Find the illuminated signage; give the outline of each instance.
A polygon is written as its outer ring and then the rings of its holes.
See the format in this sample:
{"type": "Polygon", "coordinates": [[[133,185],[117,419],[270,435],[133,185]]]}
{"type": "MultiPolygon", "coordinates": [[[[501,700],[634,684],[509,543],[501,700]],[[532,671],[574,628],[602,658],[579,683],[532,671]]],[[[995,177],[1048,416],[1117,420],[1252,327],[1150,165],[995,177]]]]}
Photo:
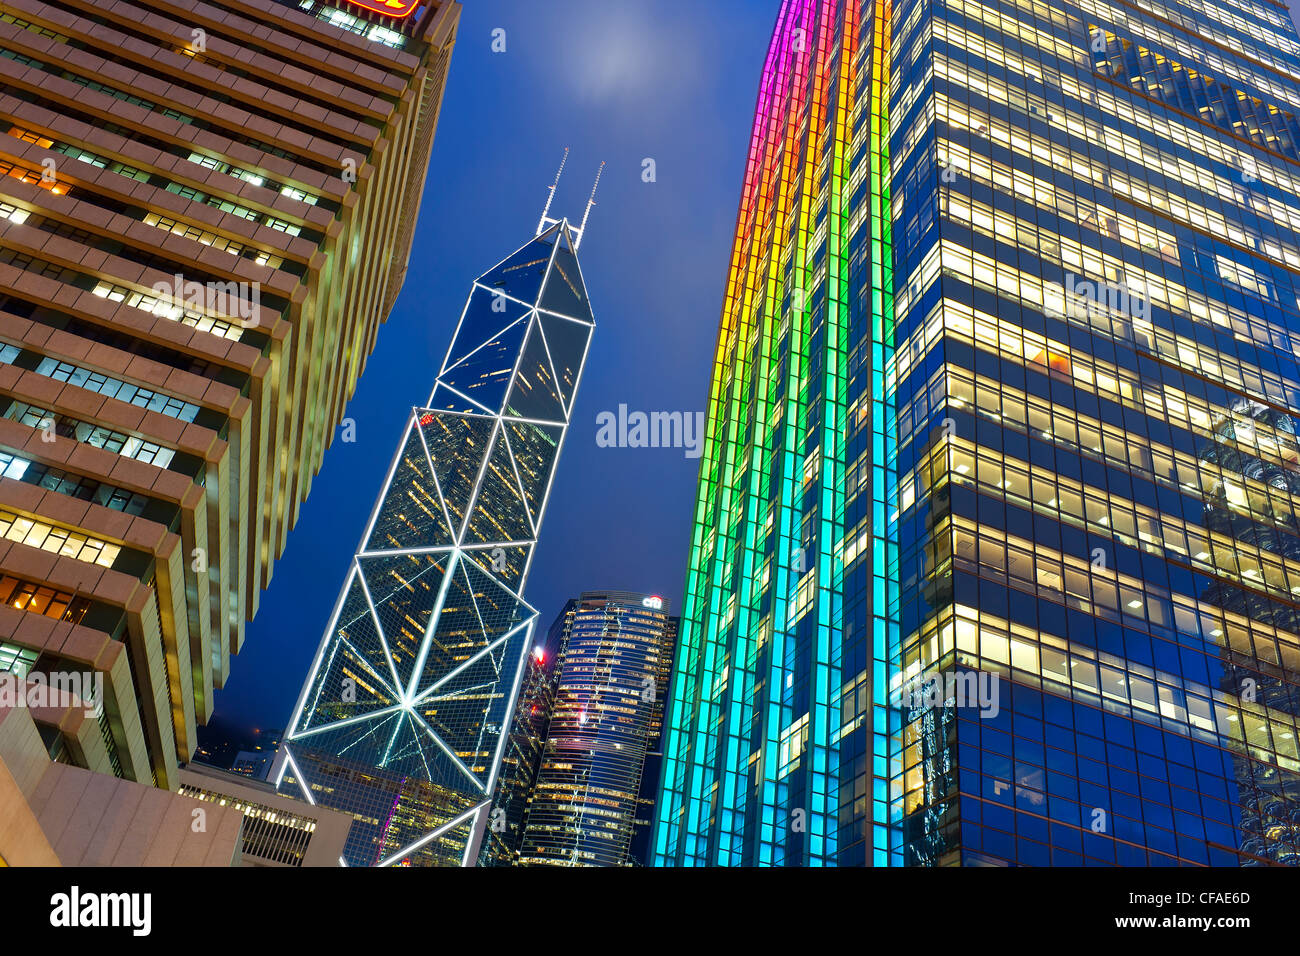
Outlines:
{"type": "Polygon", "coordinates": [[[642,603],[644,607],[660,610],[663,608],[663,598],[656,596],[644,597],[642,603]]]}
{"type": "Polygon", "coordinates": [[[395,18],[404,18],[412,14],[419,4],[419,0],[346,0],[350,3],[368,10],[395,18]]]}

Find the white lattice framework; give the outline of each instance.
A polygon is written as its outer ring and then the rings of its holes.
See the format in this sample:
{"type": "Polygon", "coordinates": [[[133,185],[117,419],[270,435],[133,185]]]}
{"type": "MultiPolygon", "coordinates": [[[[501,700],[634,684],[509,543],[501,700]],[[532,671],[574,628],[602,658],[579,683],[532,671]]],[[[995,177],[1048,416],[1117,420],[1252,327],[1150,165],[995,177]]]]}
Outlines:
{"type": "Polygon", "coordinates": [[[414,409],[295,710],[277,766],[277,785],[298,790],[307,800],[350,812],[355,818],[344,859],[350,866],[471,861],[486,821],[537,612],[524,602],[522,593],[595,323],[576,256],[580,230],[545,217],[537,237],[475,281],[427,406],[414,409]]]}

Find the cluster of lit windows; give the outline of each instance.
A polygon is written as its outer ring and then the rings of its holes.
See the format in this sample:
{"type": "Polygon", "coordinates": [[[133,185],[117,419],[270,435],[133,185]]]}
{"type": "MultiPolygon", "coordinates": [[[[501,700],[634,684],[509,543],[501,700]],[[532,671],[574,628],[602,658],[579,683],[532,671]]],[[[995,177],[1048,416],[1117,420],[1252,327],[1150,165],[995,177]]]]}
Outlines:
{"type": "Polygon", "coordinates": [[[1120,82],[1127,80],[1138,90],[1182,109],[1238,135],[1243,135],[1262,145],[1276,150],[1293,159],[1300,159],[1297,149],[1300,132],[1295,116],[1254,99],[1144,47],[1105,31],[1098,31],[1098,37],[1105,42],[1104,58],[1098,62],[1098,70],[1120,82]]]}
{"type": "Polygon", "coordinates": [[[195,152],[191,152],[188,158],[190,162],[232,177],[255,186],[275,190],[284,196],[309,205],[316,205],[320,200],[319,196],[276,181],[262,174],[237,167],[220,159],[195,152]]]}
{"type": "Polygon", "coordinates": [[[192,201],[210,206],[219,210],[268,227],[295,237],[301,235],[301,227],[224,199],[178,183],[168,183],[165,188],[169,191],[192,201]]]}
{"type": "Polygon", "coordinates": [[[242,334],[240,324],[181,307],[157,297],[101,281],[93,290],[93,294],[191,327],[199,331],[212,333],[226,339],[238,341],[242,334]]]}
{"type": "Polygon", "coordinates": [[[1202,62],[1220,75],[1243,84],[1252,85],[1266,94],[1289,102],[1300,110],[1300,92],[1294,84],[1289,87],[1268,78],[1264,71],[1257,71],[1244,66],[1248,61],[1244,58],[1227,59],[1218,55],[1213,45],[1203,42],[1193,46],[1189,40],[1163,28],[1156,20],[1137,21],[1122,7],[1099,0],[1076,0],[1081,11],[1095,16],[1133,35],[1139,35],[1151,41],[1160,43],[1177,54],[1186,62],[1202,62]]]}
{"type": "Polygon", "coordinates": [[[1237,9],[1251,13],[1256,19],[1253,23],[1226,8],[1233,0],[1219,0],[1213,4],[1198,0],[1180,0],[1188,7],[1228,28],[1226,31],[1213,28],[1206,21],[1184,16],[1177,10],[1152,0],[1136,0],[1136,6],[1162,16],[1194,34],[1215,40],[1221,44],[1248,53],[1255,59],[1286,72],[1289,67],[1273,58],[1273,51],[1280,50],[1294,57],[1300,57],[1300,47],[1289,33],[1288,25],[1277,19],[1275,14],[1264,5],[1255,10],[1249,10],[1237,4],[1237,9]],[[1280,28],[1270,30],[1268,25],[1280,28]]]}
{"type": "MultiPolygon", "coordinates": [[[[140,386],[129,383],[49,357],[43,357],[34,372],[40,375],[173,417],[186,422],[193,422],[199,411],[198,406],[140,386]]],[[[23,352],[19,347],[11,344],[0,345],[0,364],[11,364],[23,352]]]]}
{"type": "MultiPolygon", "coordinates": [[[[1069,193],[1026,173],[983,160],[952,144],[946,144],[947,163],[969,175],[971,183],[1026,201],[1033,201],[1044,216],[1054,213],[1064,222],[1076,219],[1097,236],[1117,240],[1128,248],[1159,256],[1167,265],[1178,269],[1177,237],[1167,231],[1099,203],[1082,203],[1069,193]]],[[[1083,262],[1085,246],[1044,234],[1040,226],[993,207],[989,203],[949,190],[941,196],[942,212],[984,235],[1016,242],[1024,251],[1067,260],[1070,266],[1083,262]]],[[[1191,292],[1183,286],[1144,270],[1124,267],[1131,276],[1142,277],[1170,302],[1178,303],[1191,297],[1203,306],[1190,315],[1197,324],[1230,327],[1239,340],[1267,348],[1275,348],[1292,356],[1300,354],[1300,336],[1293,335],[1285,326],[1191,292]]],[[[1300,268],[1300,246],[1237,232],[1225,222],[1221,235],[1239,252],[1246,245],[1260,256],[1300,268]]],[[[1215,253],[1220,277],[1264,301],[1272,299],[1273,280],[1266,280],[1246,264],[1215,253]]],[[[1090,264],[1094,270],[1099,262],[1112,271],[1121,267],[1114,258],[1092,254],[1090,264]]]]}
{"type": "Polygon", "coordinates": [[[230,253],[237,256],[248,258],[260,265],[278,269],[283,266],[283,258],[201,228],[151,212],[145,215],[142,221],[146,224],[168,232],[230,253]]]}
{"type": "MultiPolygon", "coordinates": [[[[254,261],[258,264],[278,269],[283,266],[284,258],[222,236],[216,233],[150,212],[144,215],[144,223],[254,261]]],[[[108,160],[96,154],[72,145],[44,140],[43,144],[52,151],[61,153],[80,162],[115,173],[140,182],[148,182],[151,177],[149,173],[116,161],[108,160]]],[[[231,208],[224,210],[254,221],[260,221],[260,213],[230,203],[231,208]]],[[[9,133],[32,143],[43,139],[37,134],[14,127],[9,133]]],[[[27,181],[36,181],[26,178],[37,174],[20,171],[13,173],[14,167],[5,165],[0,170],[27,181]]],[[[303,194],[291,196],[314,205],[318,197],[303,194]]],[[[286,186],[280,190],[286,195],[294,194],[298,191],[286,186]]],[[[21,219],[14,220],[22,223],[27,217],[24,211],[21,219]]],[[[278,231],[289,231],[283,227],[278,231]]]]}
{"type": "Polygon", "coordinates": [[[0,476],[33,484],[77,499],[91,501],[111,509],[134,515],[142,514],[148,499],[139,494],[38,462],[34,462],[9,452],[0,451],[0,476]]]}
{"type": "Polygon", "coordinates": [[[204,789],[198,786],[182,783],[178,792],[182,795],[223,807],[229,806],[241,813],[244,818],[241,834],[243,852],[256,858],[300,867],[312,836],[317,828],[317,822],[313,819],[204,789]]]}
{"type": "MultiPolygon", "coordinates": [[[[1008,457],[1002,458],[989,454],[977,455],[973,449],[956,442],[950,450],[951,482],[1004,496],[1006,502],[1166,559],[1181,559],[1200,569],[1233,580],[1236,585],[1271,592],[1281,599],[1292,600],[1300,591],[1300,565],[1260,548],[1197,525],[1189,515],[1185,517],[1126,499],[1114,489],[1100,489],[1008,457]]],[[[1234,491],[1244,506],[1244,489],[1228,484],[1228,501],[1235,506],[1234,491]]]]}
{"type": "MultiPolygon", "coordinates": [[[[972,34],[956,26],[940,22],[935,25],[936,36],[976,57],[996,59],[1010,75],[1025,75],[1060,90],[1068,102],[1091,105],[1122,122],[1101,127],[1077,110],[1055,106],[1034,116],[1063,131],[1098,130],[1095,142],[1122,153],[1140,169],[1149,167],[1165,171],[1175,183],[1194,184],[1232,206],[1255,206],[1264,215],[1261,225],[1275,229],[1275,220],[1300,226],[1300,208],[1284,204],[1300,190],[1300,182],[1293,178],[1286,164],[1276,162],[1225,136],[1207,136],[1205,126],[1167,112],[1136,109],[1108,89],[1025,59],[993,46],[988,36],[972,34]],[[1276,195],[1263,196],[1252,190],[1243,195],[1240,181],[1225,179],[1208,168],[1210,163],[1219,163],[1238,176],[1243,169],[1252,168],[1261,182],[1277,187],[1276,195]],[[1168,145],[1164,150],[1148,136],[1140,140],[1125,132],[1128,125],[1159,135],[1168,145]]],[[[974,83],[993,102],[1016,106],[1015,100],[1027,98],[1021,90],[986,75],[977,75],[949,57],[937,53],[933,62],[936,75],[948,78],[959,88],[974,83]]],[[[990,117],[938,93],[934,98],[939,117],[951,114],[953,122],[972,130],[990,129],[990,117]]],[[[1187,222],[1201,221],[1183,210],[1184,197],[1158,191],[1151,196],[1153,204],[1187,222]]],[[[1088,156],[1063,154],[1058,144],[1057,152],[1069,157],[1066,163],[1057,167],[1068,174],[1075,163],[1081,164],[1093,182],[1105,182],[1102,174],[1118,164],[1094,167],[1088,156]]],[[[1046,164],[1052,162],[1049,143],[1033,135],[1034,155],[1046,164]]],[[[1023,120],[1036,110],[1012,110],[1013,118],[1023,120]]]]}
{"type": "MultiPolygon", "coordinates": [[[[1035,628],[957,603],[934,618],[905,653],[904,665],[891,679],[891,692],[897,699],[917,676],[956,664],[996,674],[1020,684],[1047,690],[1060,697],[1098,706],[1174,732],[1250,755],[1293,771],[1300,771],[1296,716],[1260,702],[1248,700],[1205,682],[1226,669],[1227,661],[1184,646],[1175,646],[1141,632],[1142,618],[1124,619],[1116,633],[1127,642],[1115,651],[1132,650],[1128,655],[1075,642],[1052,633],[1043,617],[1035,628]],[[1157,657],[1185,670],[1178,674],[1157,664],[1144,664],[1133,655],[1150,656],[1154,650],[1157,657]],[[1201,680],[1192,679],[1187,673],[1197,673],[1201,680]]],[[[1055,626],[1061,627],[1067,612],[1062,608],[1055,626]]],[[[1020,539],[1015,544],[1033,546],[1020,539]]],[[[1097,624],[1114,629],[1116,624],[1097,624]]]]}
{"type": "MultiPolygon", "coordinates": [[[[948,334],[972,336],[1013,357],[1032,358],[1044,353],[1068,358],[1069,373],[1082,384],[1093,383],[1116,396],[1132,397],[1135,375],[1110,363],[1084,355],[1013,324],[976,311],[949,301],[937,320],[948,334]]],[[[1300,407],[1300,382],[1259,368],[1185,336],[1175,335],[1121,315],[1114,321],[1130,324],[1132,340],[1149,352],[1169,358],[1176,365],[1196,371],[1234,391],[1248,391],[1289,407],[1300,407]]],[[[1008,299],[1018,299],[1028,308],[1039,312],[1050,299],[1043,280],[945,239],[942,243],[943,272],[1008,299]]],[[[1186,300],[1166,301],[1159,286],[1133,284],[1129,288],[1140,289],[1147,301],[1181,316],[1187,310],[1186,300]]],[[[900,380],[911,363],[911,357],[900,352],[900,380]]],[[[1078,322],[1085,310],[1057,308],[1078,322]]]]}
{"type": "Polygon", "coordinates": [[[26,222],[30,215],[28,211],[4,202],[0,202],[0,218],[19,224],[26,222]]]}
{"type": "Polygon", "coordinates": [[[110,569],[121,551],[120,545],[74,531],[54,526],[39,520],[0,510],[0,536],[8,540],[110,569]]]}
{"type": "Polygon", "coordinates": [[[6,22],[43,37],[65,44],[69,42],[69,38],[42,26],[38,25],[7,12],[0,12],[0,22],[6,22]]]}
{"type": "MultiPolygon", "coordinates": [[[[89,601],[85,598],[46,586],[3,574],[0,578],[0,603],[18,610],[39,614],[57,620],[79,624],[89,606],[89,601]]],[[[0,671],[5,670],[4,661],[0,659],[0,671]]],[[[0,645],[0,658],[3,657],[3,645],[0,645]]]]}
{"type": "Polygon", "coordinates": [[[407,38],[402,34],[378,24],[374,24],[338,8],[315,0],[299,0],[298,8],[332,25],[394,49],[403,49],[407,38]]]}
{"type": "MultiPolygon", "coordinates": [[[[49,357],[44,357],[35,370],[37,374],[144,408],[187,422],[193,422],[199,411],[199,406],[172,397],[157,391],[139,386],[49,357]]],[[[4,345],[0,350],[0,364],[10,364],[21,353],[17,346],[4,345]]]]}
{"type": "Polygon", "coordinates": [[[25,678],[38,658],[39,654],[37,650],[18,645],[0,642],[0,673],[7,673],[14,674],[20,678],[25,678]]]}
{"type": "Polygon", "coordinates": [[[148,441],[75,419],[65,415],[52,413],[15,400],[6,411],[4,417],[38,429],[53,429],[55,434],[62,435],[91,446],[104,449],[127,458],[166,468],[175,454],[174,450],[148,441]]]}

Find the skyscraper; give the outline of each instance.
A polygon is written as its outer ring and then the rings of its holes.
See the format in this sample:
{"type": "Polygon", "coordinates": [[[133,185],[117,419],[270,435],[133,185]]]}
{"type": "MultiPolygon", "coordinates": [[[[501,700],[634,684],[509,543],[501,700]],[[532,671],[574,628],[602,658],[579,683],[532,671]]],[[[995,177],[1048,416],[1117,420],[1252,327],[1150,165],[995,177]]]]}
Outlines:
{"type": "Polygon", "coordinates": [[[890,328],[887,106],[889,17],[887,8],[826,0],[789,0],[783,3],[762,76],[715,362],[667,732],[655,851],[657,864],[762,865],[831,863],[863,856],[861,810],[852,822],[839,805],[864,784],[871,715],[844,715],[845,701],[857,701],[856,681],[866,684],[872,621],[846,628],[845,594],[878,595],[881,616],[886,580],[862,586],[885,571],[885,532],[861,551],[857,576],[846,582],[843,537],[864,515],[883,512],[887,495],[885,375],[890,328]],[[864,450],[878,454],[875,462],[849,464],[864,450]]]}
{"type": "Polygon", "coordinates": [[[1296,415],[1300,413],[1298,314],[1300,41],[1284,6],[1267,0],[1168,0],[1140,7],[1097,0],[890,5],[785,0],[765,65],[719,342],[670,719],[655,855],[661,864],[1246,864],[1294,861],[1300,796],[1295,683],[1300,657],[1296,415]]]}
{"type": "Polygon", "coordinates": [[[519,846],[518,865],[632,866],[644,771],[649,756],[656,750],[671,651],[671,623],[661,597],[621,591],[586,592],[565,606],[552,629],[561,633],[553,707],[519,846]]]}
{"type": "Polygon", "coordinates": [[[0,660],[0,670],[30,674],[86,670],[104,675],[105,700],[99,735],[85,765],[137,781],[174,788],[228,670],[373,344],[401,288],[460,10],[449,0],[426,0],[396,20],[347,1],[207,0],[178,4],[157,0],[9,0],[0,13],[0,239],[0,660]]]}
{"type": "Polygon", "coordinates": [[[558,651],[563,642],[563,626],[567,618],[561,614],[544,638],[536,639],[525,663],[525,670],[503,753],[500,777],[479,857],[479,865],[510,866],[516,863],[523,834],[527,809],[534,797],[536,777],[541,765],[547,739],[547,732],[554,705],[556,686],[558,651]]]}
{"type": "Polygon", "coordinates": [[[351,865],[458,865],[476,862],[486,826],[537,614],[521,597],[595,321],[576,255],[584,229],[544,215],[534,238],[475,281],[428,403],[414,410],[290,723],[276,780],[280,786],[355,817],[344,859],[351,865]]]}

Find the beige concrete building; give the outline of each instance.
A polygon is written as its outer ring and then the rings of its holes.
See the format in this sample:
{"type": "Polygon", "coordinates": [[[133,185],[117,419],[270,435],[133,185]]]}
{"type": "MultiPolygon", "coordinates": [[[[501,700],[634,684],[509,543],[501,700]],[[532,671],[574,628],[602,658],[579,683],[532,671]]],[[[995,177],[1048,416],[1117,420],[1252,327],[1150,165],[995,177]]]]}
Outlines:
{"type": "Polygon", "coordinates": [[[0,866],[223,866],[240,865],[245,821],[240,809],[233,806],[212,806],[190,797],[81,768],[50,758],[46,743],[33,718],[50,717],[21,707],[0,708],[0,866]]]}
{"type": "Polygon", "coordinates": [[[340,865],[352,819],[350,815],[282,796],[270,784],[194,762],[180,771],[180,794],[223,808],[234,808],[243,814],[240,864],[246,866],[293,867],[327,867],[340,865]]]}
{"type": "Polygon", "coordinates": [[[77,717],[30,710],[48,757],[174,791],[227,671],[371,349],[402,285],[460,8],[449,0],[423,0],[388,17],[352,0],[7,0],[0,8],[0,674],[92,672],[102,675],[102,715],[77,717]]]}

